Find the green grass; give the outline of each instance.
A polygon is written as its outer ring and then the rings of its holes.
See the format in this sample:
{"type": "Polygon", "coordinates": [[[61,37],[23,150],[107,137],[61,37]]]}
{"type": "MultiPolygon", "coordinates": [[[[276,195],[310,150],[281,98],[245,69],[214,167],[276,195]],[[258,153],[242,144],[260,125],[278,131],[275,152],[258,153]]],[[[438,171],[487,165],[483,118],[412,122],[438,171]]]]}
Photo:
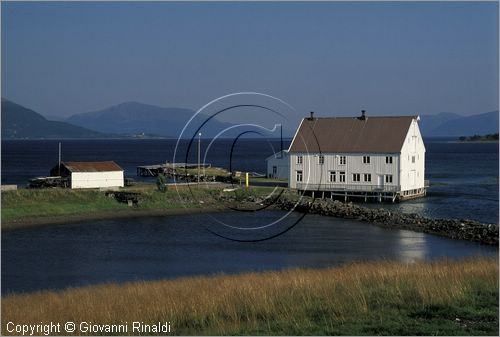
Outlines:
{"type": "Polygon", "coordinates": [[[104,193],[96,190],[47,189],[39,190],[39,189],[34,190],[23,189],[15,191],[2,192],[2,208],[1,217],[2,221],[9,221],[19,219],[59,215],[82,214],[90,212],[106,211],[127,208],[127,205],[118,203],[112,198],[106,197],[104,193]]]}
{"type": "Polygon", "coordinates": [[[2,296],[2,333],[6,334],[5,323],[11,321],[35,324],[41,322],[93,322],[97,324],[119,324],[124,322],[141,321],[152,324],[166,321],[171,322],[172,334],[177,335],[498,335],[499,294],[498,289],[498,259],[479,258],[460,261],[421,262],[412,264],[393,262],[356,263],[329,269],[295,269],[276,272],[250,273],[238,275],[220,275],[209,277],[196,277],[157,281],[99,285],[58,291],[45,291],[34,293],[2,296]]]}
{"type": "Polygon", "coordinates": [[[274,183],[279,183],[288,182],[288,180],[286,179],[271,178],[263,177],[252,177],[248,180],[250,180],[250,184],[253,182],[257,182],[274,183]]]}
{"type": "MultiPolygon", "coordinates": [[[[200,168],[200,173],[201,175],[212,176],[229,176],[230,172],[224,169],[216,167],[208,167],[206,168],[200,168]]],[[[179,169],[176,171],[180,174],[198,175],[198,168],[190,168],[186,169],[179,169]]]]}
{"type": "Polygon", "coordinates": [[[27,219],[60,216],[94,214],[105,212],[125,210],[164,210],[192,208],[220,208],[224,206],[220,201],[220,196],[231,193],[236,194],[239,201],[249,196],[265,195],[273,189],[264,187],[252,187],[248,190],[240,189],[234,192],[222,192],[223,187],[201,184],[199,187],[195,185],[189,186],[182,185],[169,187],[165,193],[159,192],[154,184],[140,184],[135,186],[121,189],[125,191],[136,192],[140,193],[140,204],[131,208],[126,204],[117,202],[114,198],[107,197],[103,191],[95,190],[77,190],[56,188],[52,189],[22,189],[15,191],[7,191],[2,193],[2,207],[1,218],[2,222],[9,222],[27,219]]]}

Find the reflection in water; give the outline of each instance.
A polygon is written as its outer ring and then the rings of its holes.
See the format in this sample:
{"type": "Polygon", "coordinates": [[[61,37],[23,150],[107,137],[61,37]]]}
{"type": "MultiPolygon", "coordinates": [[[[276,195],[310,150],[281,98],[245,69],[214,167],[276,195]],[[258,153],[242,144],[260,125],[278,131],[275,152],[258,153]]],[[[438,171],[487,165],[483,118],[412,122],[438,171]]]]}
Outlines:
{"type": "Polygon", "coordinates": [[[425,237],[423,233],[414,232],[405,230],[399,230],[399,250],[401,255],[401,259],[406,262],[414,262],[425,259],[427,255],[427,242],[425,237]]]}
{"type": "MultiPolygon", "coordinates": [[[[204,215],[177,216],[94,221],[85,223],[10,231],[2,234],[2,293],[62,288],[96,283],[159,279],[202,274],[207,275],[221,272],[234,273],[249,271],[276,270],[296,267],[323,268],[354,261],[383,260],[396,260],[408,262],[423,259],[434,259],[444,257],[457,258],[474,255],[498,255],[498,248],[403,230],[391,230],[360,222],[316,215],[308,215],[294,228],[283,235],[269,241],[244,243],[229,241],[215,236],[201,227],[211,218],[204,215]]],[[[265,223],[283,216],[285,212],[275,211],[265,211],[256,213],[216,213],[216,219],[237,225],[265,223]]],[[[293,213],[288,221],[293,221],[301,214],[293,213]]]]}

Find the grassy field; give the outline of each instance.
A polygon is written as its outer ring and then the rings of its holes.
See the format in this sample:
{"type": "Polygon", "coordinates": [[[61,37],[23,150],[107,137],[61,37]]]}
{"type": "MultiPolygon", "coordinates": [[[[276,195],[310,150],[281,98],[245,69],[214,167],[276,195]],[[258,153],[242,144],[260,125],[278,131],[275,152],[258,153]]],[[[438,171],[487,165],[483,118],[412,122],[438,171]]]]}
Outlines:
{"type": "Polygon", "coordinates": [[[456,262],[444,261],[429,263],[404,264],[392,262],[353,264],[337,268],[316,270],[299,269],[276,272],[252,273],[229,276],[200,277],[148,282],[137,282],[119,285],[111,284],[64,290],[57,292],[50,291],[6,296],[2,297],[2,334],[8,334],[5,328],[8,321],[25,324],[38,324],[42,322],[92,322],[96,324],[122,324],[126,322],[141,321],[145,323],[170,322],[173,335],[207,334],[226,335],[254,334],[259,335],[489,335],[498,335],[499,300],[498,287],[498,259],[474,259],[456,262]]]}
{"type": "MultiPolygon", "coordinates": [[[[222,185],[207,185],[203,184],[198,187],[194,185],[190,186],[180,185],[176,187],[170,186],[165,193],[159,192],[154,184],[138,184],[138,185],[122,189],[124,191],[139,192],[141,201],[138,206],[130,207],[126,204],[117,202],[114,198],[107,197],[103,191],[95,190],[76,190],[56,188],[50,189],[24,189],[2,192],[1,197],[2,204],[1,217],[2,223],[9,223],[31,219],[42,219],[46,217],[97,214],[107,212],[184,209],[188,208],[211,209],[223,207],[218,197],[224,193],[222,185]]],[[[269,192],[272,188],[260,187],[252,187],[247,191],[243,189],[233,192],[241,199],[249,195],[263,195],[269,192]]]]}
{"type": "MultiPolygon", "coordinates": [[[[212,176],[229,176],[230,172],[222,168],[216,167],[208,167],[206,168],[200,168],[200,173],[201,175],[212,176]]],[[[179,169],[176,171],[180,174],[198,175],[198,168],[190,168],[186,169],[179,169]]]]}
{"type": "Polygon", "coordinates": [[[113,199],[105,196],[103,192],[91,190],[50,189],[36,190],[20,189],[22,190],[2,192],[2,209],[1,216],[2,222],[29,217],[41,217],[53,215],[62,215],[75,214],[108,210],[114,210],[127,207],[125,204],[120,204],[113,199]]]}

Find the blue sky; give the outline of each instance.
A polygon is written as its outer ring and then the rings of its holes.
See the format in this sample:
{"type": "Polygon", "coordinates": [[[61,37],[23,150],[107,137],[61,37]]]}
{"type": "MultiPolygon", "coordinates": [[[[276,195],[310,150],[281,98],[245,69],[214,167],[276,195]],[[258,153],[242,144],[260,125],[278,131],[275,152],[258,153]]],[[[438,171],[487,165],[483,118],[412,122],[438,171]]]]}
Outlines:
{"type": "Polygon", "coordinates": [[[319,115],[354,115],[364,108],[372,115],[431,114],[446,111],[469,115],[498,109],[498,3],[431,2],[411,3],[382,2],[376,3],[175,3],[169,2],[135,3],[125,2],[94,3],[2,3],[2,96],[47,115],[67,116],[71,114],[95,110],[126,101],[136,101],[163,106],[197,109],[216,97],[237,91],[258,91],[281,98],[296,108],[297,118],[313,110],[319,115]]]}

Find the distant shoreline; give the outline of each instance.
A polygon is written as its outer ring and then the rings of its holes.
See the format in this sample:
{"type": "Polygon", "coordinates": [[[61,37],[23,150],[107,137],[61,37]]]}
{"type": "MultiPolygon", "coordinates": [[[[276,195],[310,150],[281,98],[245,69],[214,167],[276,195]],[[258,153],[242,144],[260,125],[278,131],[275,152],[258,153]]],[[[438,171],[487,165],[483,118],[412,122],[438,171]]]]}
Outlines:
{"type": "Polygon", "coordinates": [[[499,140],[499,134],[497,133],[493,133],[495,134],[477,135],[478,134],[471,136],[463,136],[459,137],[458,141],[461,142],[481,142],[479,143],[488,142],[498,142],[499,140]]]}
{"type": "Polygon", "coordinates": [[[449,143],[466,144],[480,144],[495,143],[499,143],[499,141],[497,140],[468,140],[462,141],[458,140],[455,140],[447,142],[449,143]]]}

